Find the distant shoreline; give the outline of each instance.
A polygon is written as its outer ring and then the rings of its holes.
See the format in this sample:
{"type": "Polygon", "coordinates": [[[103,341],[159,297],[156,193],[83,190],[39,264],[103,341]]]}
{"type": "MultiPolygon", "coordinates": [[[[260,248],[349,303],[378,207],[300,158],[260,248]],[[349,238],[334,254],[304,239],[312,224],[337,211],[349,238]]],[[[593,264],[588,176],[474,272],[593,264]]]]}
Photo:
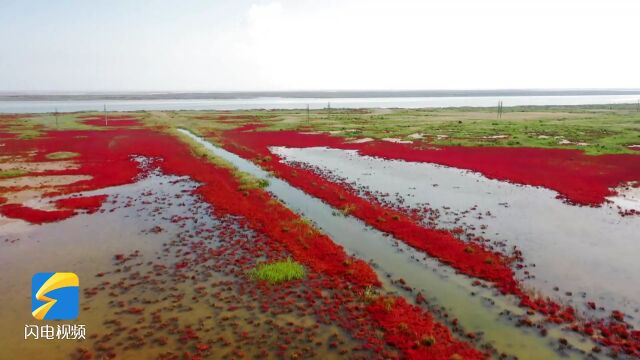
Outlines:
{"type": "Polygon", "coordinates": [[[412,90],[390,91],[381,90],[363,91],[261,91],[193,92],[86,92],[82,93],[62,92],[58,93],[34,92],[0,92],[0,101],[60,101],[133,100],[217,100],[272,98],[326,99],[339,98],[397,98],[420,97],[424,98],[453,97],[539,96],[575,96],[598,95],[640,95],[640,89],[513,89],[511,90],[412,90]]]}

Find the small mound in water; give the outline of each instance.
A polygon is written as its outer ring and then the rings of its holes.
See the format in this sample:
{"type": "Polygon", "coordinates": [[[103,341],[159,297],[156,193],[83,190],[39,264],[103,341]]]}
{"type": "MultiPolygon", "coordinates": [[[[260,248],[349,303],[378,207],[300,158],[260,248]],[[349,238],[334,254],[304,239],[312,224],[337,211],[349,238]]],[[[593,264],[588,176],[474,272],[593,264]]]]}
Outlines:
{"type": "Polygon", "coordinates": [[[252,278],[269,282],[271,284],[276,284],[288,281],[297,280],[304,278],[306,271],[302,265],[288,258],[287,260],[268,263],[264,263],[258,264],[254,270],[252,270],[250,274],[252,278]]]}
{"type": "Polygon", "coordinates": [[[28,173],[26,171],[19,169],[9,169],[7,170],[0,170],[0,178],[9,178],[21,176],[25,175],[28,173]]]}
{"type": "Polygon", "coordinates": [[[55,152],[47,154],[46,157],[47,159],[54,160],[68,159],[76,157],[80,155],[79,153],[73,152],[63,151],[59,151],[61,152],[55,152]]]}

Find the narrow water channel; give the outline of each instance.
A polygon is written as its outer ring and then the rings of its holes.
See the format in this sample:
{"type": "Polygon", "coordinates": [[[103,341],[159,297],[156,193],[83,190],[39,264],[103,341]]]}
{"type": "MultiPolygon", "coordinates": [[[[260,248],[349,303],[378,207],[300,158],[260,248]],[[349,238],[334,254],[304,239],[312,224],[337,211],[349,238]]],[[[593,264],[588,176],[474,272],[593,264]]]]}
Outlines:
{"type": "Polygon", "coordinates": [[[548,325],[548,335],[544,338],[535,329],[515,326],[515,322],[506,314],[521,315],[525,311],[518,307],[516,297],[498,295],[492,288],[472,287],[473,279],[455,272],[381,232],[350,216],[337,215],[335,210],[320,200],[267,173],[256,165],[201,138],[184,129],[179,131],[206,148],[213,154],[228,161],[244,172],[269,181],[267,190],[294,211],[310,220],[337,243],[365,261],[371,260],[379,277],[387,288],[408,296],[410,294],[389,282],[388,273],[393,280],[401,278],[415,290],[411,298],[418,292],[424,294],[431,305],[445,308],[450,318],[457,318],[460,324],[466,331],[482,334],[482,339],[496,348],[499,353],[505,353],[521,359],[550,359],[562,356],[566,358],[584,358],[594,343],[548,325]],[[558,352],[558,340],[562,337],[569,340],[574,349],[558,352]]]}

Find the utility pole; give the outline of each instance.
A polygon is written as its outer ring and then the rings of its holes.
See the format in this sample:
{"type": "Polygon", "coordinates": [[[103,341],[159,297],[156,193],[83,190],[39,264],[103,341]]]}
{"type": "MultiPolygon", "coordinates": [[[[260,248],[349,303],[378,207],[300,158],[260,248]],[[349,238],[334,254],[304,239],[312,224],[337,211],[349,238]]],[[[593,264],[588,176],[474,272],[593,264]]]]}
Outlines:
{"type": "Polygon", "coordinates": [[[104,104],[104,112],[105,126],[108,126],[108,118],[107,113],[106,104],[104,104]]]}
{"type": "Polygon", "coordinates": [[[310,121],[310,113],[309,104],[307,104],[307,122],[309,125],[310,121]]]}
{"type": "Polygon", "coordinates": [[[330,120],[331,111],[330,102],[328,102],[328,120],[330,120]]]}

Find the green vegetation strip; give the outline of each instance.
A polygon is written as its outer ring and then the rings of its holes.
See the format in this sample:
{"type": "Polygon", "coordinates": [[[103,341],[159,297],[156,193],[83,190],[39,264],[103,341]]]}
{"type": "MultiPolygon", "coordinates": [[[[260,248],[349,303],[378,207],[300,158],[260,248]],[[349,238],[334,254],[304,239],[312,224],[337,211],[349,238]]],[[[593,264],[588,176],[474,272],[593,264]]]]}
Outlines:
{"type": "Polygon", "coordinates": [[[26,174],[27,174],[27,172],[23,170],[17,169],[10,169],[8,170],[1,170],[0,173],[0,178],[8,178],[22,176],[26,174]]]}

